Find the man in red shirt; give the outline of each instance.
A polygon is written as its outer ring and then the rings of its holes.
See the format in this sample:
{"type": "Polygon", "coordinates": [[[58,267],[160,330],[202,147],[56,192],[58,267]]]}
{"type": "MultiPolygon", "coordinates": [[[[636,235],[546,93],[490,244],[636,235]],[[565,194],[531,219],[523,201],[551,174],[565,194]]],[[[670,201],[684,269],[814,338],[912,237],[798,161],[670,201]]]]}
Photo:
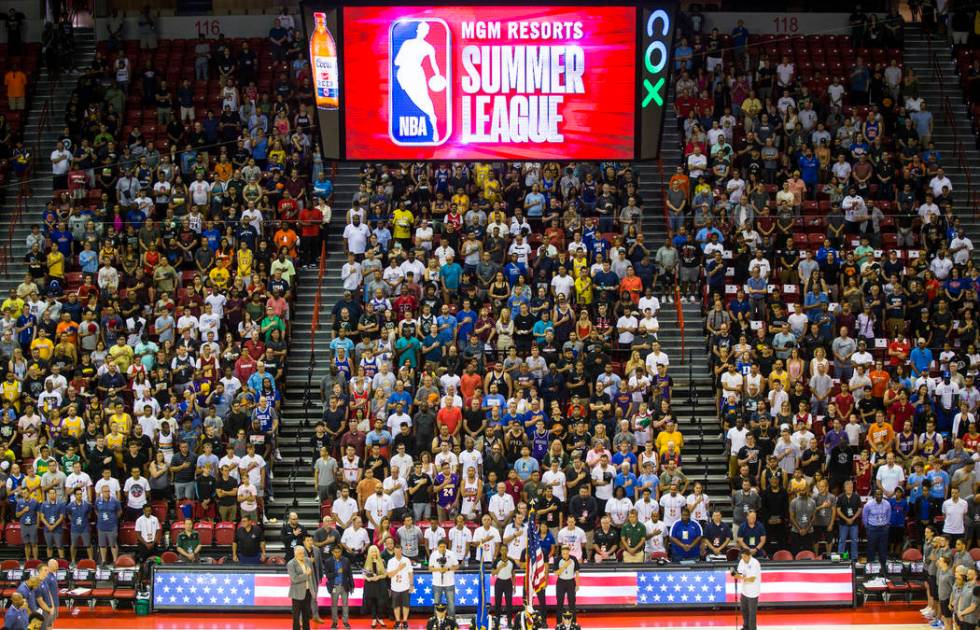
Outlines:
{"type": "Polygon", "coordinates": [[[399,320],[404,319],[407,313],[414,313],[418,307],[418,300],[413,294],[402,287],[400,296],[394,300],[392,306],[399,320]]]}
{"type": "Polygon", "coordinates": [[[462,419],[462,415],[461,410],[452,403],[452,397],[448,396],[444,399],[449,403],[438,411],[436,418],[438,425],[444,425],[448,428],[450,435],[457,437],[461,427],[462,419]]]}
{"type": "Polygon", "coordinates": [[[301,264],[305,266],[315,266],[317,258],[321,251],[321,230],[323,215],[319,208],[313,206],[302,209],[299,213],[301,260],[301,264]]]}
{"type": "Polygon", "coordinates": [[[909,341],[903,337],[896,337],[888,343],[887,351],[889,358],[889,364],[893,367],[904,364],[908,359],[911,349],[909,341]]]}
{"type": "Polygon", "coordinates": [[[911,422],[914,416],[915,410],[914,406],[909,403],[907,392],[903,391],[899,394],[899,400],[890,405],[888,411],[888,420],[897,434],[902,432],[906,423],[911,422]]]}
{"type": "Polygon", "coordinates": [[[292,222],[297,219],[299,212],[299,206],[295,199],[294,200],[287,190],[283,190],[283,195],[279,202],[277,207],[279,215],[281,221],[286,222],[292,222]]]}

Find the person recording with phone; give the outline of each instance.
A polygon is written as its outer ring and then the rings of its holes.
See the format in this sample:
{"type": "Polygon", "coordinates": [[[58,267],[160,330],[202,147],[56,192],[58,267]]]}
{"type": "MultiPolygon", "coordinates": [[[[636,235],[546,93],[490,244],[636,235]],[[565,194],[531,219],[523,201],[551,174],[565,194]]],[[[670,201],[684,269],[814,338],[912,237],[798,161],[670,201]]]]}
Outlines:
{"type": "Polygon", "coordinates": [[[455,572],[458,567],[459,563],[454,552],[448,550],[448,540],[444,538],[439,540],[437,547],[431,554],[429,560],[429,568],[432,573],[433,587],[433,598],[436,603],[445,603],[447,607],[447,613],[450,618],[455,618],[455,572]]]}
{"type": "Polygon", "coordinates": [[[743,622],[741,630],[757,630],[756,622],[758,603],[761,590],[761,566],[758,560],[754,557],[749,549],[743,548],[740,554],[740,560],[736,568],[732,570],[732,575],[735,580],[742,583],[742,590],[739,602],[743,622]]]}

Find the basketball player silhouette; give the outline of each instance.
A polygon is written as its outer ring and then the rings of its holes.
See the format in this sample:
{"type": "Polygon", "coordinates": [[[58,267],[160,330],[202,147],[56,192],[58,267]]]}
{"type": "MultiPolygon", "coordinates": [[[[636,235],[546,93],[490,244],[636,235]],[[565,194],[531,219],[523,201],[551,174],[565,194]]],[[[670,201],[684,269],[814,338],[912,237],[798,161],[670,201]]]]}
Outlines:
{"type": "Polygon", "coordinates": [[[423,65],[428,58],[433,71],[433,90],[440,91],[437,87],[445,89],[433,46],[425,39],[431,29],[426,21],[418,22],[415,38],[404,40],[395,57],[394,63],[397,68],[396,79],[402,89],[412,101],[429,119],[433,139],[439,138],[436,113],[429,92],[429,85],[423,65]]]}

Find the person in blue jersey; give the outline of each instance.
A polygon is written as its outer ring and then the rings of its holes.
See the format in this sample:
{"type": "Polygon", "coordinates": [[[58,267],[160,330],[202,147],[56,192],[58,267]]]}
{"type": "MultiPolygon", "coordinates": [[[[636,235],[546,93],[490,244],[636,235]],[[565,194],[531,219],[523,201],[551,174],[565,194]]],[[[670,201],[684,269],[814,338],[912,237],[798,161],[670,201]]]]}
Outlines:
{"type": "Polygon", "coordinates": [[[117,560],[119,554],[118,543],[118,527],[123,508],[120,503],[111,493],[110,487],[107,485],[102,487],[101,494],[95,501],[95,509],[97,517],[97,533],[100,558],[100,564],[106,564],[108,555],[111,550],[113,563],[117,560]]]}
{"type": "Polygon", "coordinates": [[[24,548],[25,560],[37,559],[37,531],[39,503],[36,499],[32,498],[26,487],[22,486],[18,489],[14,517],[19,521],[21,529],[21,537],[24,548]]]}
{"type": "Polygon", "coordinates": [[[701,544],[703,533],[700,524],[691,519],[691,511],[686,507],[681,510],[681,520],[674,523],[670,530],[671,558],[675,561],[695,561],[700,558],[701,544]]]}
{"type": "Polygon", "coordinates": [[[86,551],[88,559],[94,559],[89,523],[89,518],[92,511],[92,504],[83,499],[83,492],[82,488],[76,488],[73,492],[71,500],[65,506],[65,517],[69,524],[70,539],[69,544],[69,554],[72,565],[76,562],[77,552],[80,547],[86,551]]]}
{"type": "Polygon", "coordinates": [[[57,551],[57,556],[64,559],[64,551],[62,543],[65,518],[65,504],[58,500],[56,488],[49,488],[45,500],[39,508],[40,516],[40,524],[42,524],[48,559],[54,557],[53,551],[57,551]]]}
{"type": "Polygon", "coordinates": [[[31,616],[31,611],[28,607],[26,598],[20,592],[15,592],[11,597],[11,605],[7,610],[4,616],[4,627],[8,630],[27,630],[29,621],[31,616]]]}

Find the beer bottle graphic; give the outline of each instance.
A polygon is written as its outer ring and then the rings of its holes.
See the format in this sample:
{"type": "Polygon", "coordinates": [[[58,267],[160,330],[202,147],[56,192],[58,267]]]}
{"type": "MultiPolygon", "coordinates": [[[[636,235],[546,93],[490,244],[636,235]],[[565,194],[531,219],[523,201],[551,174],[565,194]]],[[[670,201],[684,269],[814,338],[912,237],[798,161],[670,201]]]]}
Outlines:
{"type": "Polygon", "coordinates": [[[327,27],[326,20],[326,14],[322,12],[314,12],[315,27],[310,39],[310,55],[314,78],[315,99],[317,107],[321,109],[339,109],[339,75],[337,49],[335,41],[327,27]]]}

